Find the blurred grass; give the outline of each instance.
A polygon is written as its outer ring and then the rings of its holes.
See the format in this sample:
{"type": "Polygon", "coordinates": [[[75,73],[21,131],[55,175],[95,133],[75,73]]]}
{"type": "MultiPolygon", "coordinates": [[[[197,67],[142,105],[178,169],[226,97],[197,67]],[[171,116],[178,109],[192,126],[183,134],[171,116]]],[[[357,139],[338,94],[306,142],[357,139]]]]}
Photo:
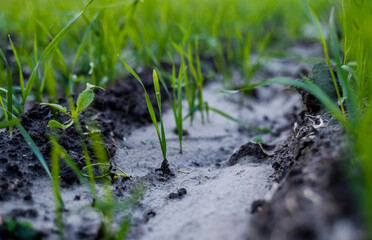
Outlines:
{"type": "MultiPolygon", "coordinates": [[[[172,42],[181,43],[185,35],[189,35],[188,42],[193,43],[197,37],[199,41],[199,52],[201,56],[217,58],[219,53],[214,50],[218,47],[222,48],[221,54],[227,55],[228,64],[241,64],[242,53],[233,49],[240,49],[249,40],[252,53],[258,53],[258,47],[270,33],[270,46],[283,47],[291,38],[301,38],[303,34],[303,26],[306,21],[306,16],[302,11],[298,11],[301,6],[298,0],[283,0],[279,1],[269,0],[196,0],[182,1],[162,0],[142,1],[96,0],[87,11],[82,20],[76,23],[59,47],[67,66],[76,65],[72,59],[78,50],[80,58],[77,71],[88,71],[90,62],[94,62],[95,85],[100,82],[111,81],[121,75],[116,59],[116,54],[132,57],[138,65],[144,65],[152,67],[160,62],[169,62],[168,52],[174,53],[172,42]],[[85,29],[89,28],[92,23],[92,31],[88,36],[84,36],[85,29]],[[84,49],[78,49],[83,41],[84,49]]],[[[51,36],[55,36],[87,3],[88,1],[4,0],[0,4],[0,32],[1,36],[11,35],[15,44],[22,63],[26,64],[32,69],[33,58],[29,51],[34,48],[32,40],[37,36],[37,45],[39,50],[45,48],[49,43],[51,36]]],[[[313,5],[317,12],[326,14],[330,4],[328,0],[313,0],[313,5]]],[[[8,45],[7,40],[3,37],[0,41],[0,48],[8,45]]],[[[62,67],[55,63],[55,67],[63,74],[62,67]]]]}

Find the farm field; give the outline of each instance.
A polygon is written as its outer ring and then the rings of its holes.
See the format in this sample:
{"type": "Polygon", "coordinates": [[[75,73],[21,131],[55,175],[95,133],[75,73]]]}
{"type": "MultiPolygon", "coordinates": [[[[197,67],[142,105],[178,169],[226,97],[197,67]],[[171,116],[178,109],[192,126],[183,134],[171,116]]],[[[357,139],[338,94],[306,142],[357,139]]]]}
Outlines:
{"type": "Polygon", "coordinates": [[[372,75],[372,0],[188,0],[73,0],[57,1],[35,0],[1,0],[0,5],[0,239],[173,239],[296,240],[300,239],[339,240],[366,240],[372,238],[372,111],[371,107],[372,75]]]}

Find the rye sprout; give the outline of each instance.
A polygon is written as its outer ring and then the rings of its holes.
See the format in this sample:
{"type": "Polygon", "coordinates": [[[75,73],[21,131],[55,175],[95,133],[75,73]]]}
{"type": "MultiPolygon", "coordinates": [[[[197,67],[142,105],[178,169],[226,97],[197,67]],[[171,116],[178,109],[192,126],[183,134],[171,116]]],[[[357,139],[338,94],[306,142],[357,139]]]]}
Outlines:
{"type": "Polygon", "coordinates": [[[178,71],[178,75],[176,78],[176,71],[175,66],[176,65],[172,64],[172,74],[169,78],[171,84],[172,90],[172,94],[170,94],[165,85],[165,89],[167,92],[170,98],[171,103],[175,121],[177,134],[178,134],[180,149],[180,153],[182,153],[182,149],[183,129],[183,124],[182,107],[183,93],[182,89],[183,85],[183,80],[187,67],[185,66],[185,62],[183,57],[181,54],[181,63],[178,71]]]}
{"type": "Polygon", "coordinates": [[[118,55],[118,56],[123,64],[128,70],[136,79],[141,85],[145,93],[146,101],[149,113],[156,131],[161,148],[163,159],[160,170],[161,171],[165,174],[172,174],[169,168],[169,164],[167,159],[166,156],[167,152],[166,151],[166,140],[164,126],[162,118],[161,104],[161,100],[160,87],[158,77],[156,71],[157,70],[153,70],[153,80],[157,103],[159,114],[160,125],[160,129],[159,131],[158,121],[157,121],[154,109],[148,94],[144,85],[142,81],[132,68],[118,55]]]}

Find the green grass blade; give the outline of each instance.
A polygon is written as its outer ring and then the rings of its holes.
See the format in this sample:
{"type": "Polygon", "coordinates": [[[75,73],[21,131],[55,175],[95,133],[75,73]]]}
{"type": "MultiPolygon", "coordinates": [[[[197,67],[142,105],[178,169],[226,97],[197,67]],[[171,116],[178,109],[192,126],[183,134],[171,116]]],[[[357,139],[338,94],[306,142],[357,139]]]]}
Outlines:
{"type": "Polygon", "coordinates": [[[16,125],[20,123],[21,121],[21,119],[17,119],[19,118],[15,119],[12,119],[12,120],[0,123],[0,129],[3,128],[11,127],[16,125]]]}
{"type": "Polygon", "coordinates": [[[342,65],[341,68],[346,71],[354,78],[355,88],[358,89],[359,89],[359,79],[356,73],[350,66],[346,65],[342,65]]]}
{"type": "Polygon", "coordinates": [[[48,45],[44,51],[42,55],[36,64],[27,83],[25,92],[23,98],[23,105],[24,105],[27,98],[31,91],[34,82],[36,78],[39,66],[43,61],[56,47],[73,25],[78,19],[85,11],[88,7],[94,0],[90,0],[83,10],[79,13],[72,19],[70,21],[56,36],[48,45]]]}
{"type": "Polygon", "coordinates": [[[128,70],[136,79],[141,85],[145,93],[146,103],[153,123],[156,129],[157,134],[159,139],[159,142],[161,142],[161,137],[155,113],[150,99],[148,94],[142,81],[139,77],[129,65],[118,55],[119,58],[123,64],[128,70]]]}
{"type": "Polygon", "coordinates": [[[14,56],[16,60],[19,70],[19,77],[21,88],[21,92],[23,96],[24,86],[24,79],[22,69],[18,55],[18,54],[14,45],[11,39],[10,35],[8,36],[13,52],[14,56]]]}
{"type": "Polygon", "coordinates": [[[264,86],[274,84],[280,84],[286,86],[295,86],[301,88],[315,96],[330,112],[335,118],[349,130],[351,130],[351,127],[344,117],[342,113],[340,112],[338,108],[325,92],[313,83],[311,81],[307,80],[304,82],[294,79],[282,77],[276,77],[278,78],[273,78],[254,84],[253,84],[241,89],[240,91],[248,91],[260,86],[264,86]]]}
{"type": "Polygon", "coordinates": [[[315,21],[315,24],[319,32],[320,37],[323,48],[324,53],[326,60],[328,66],[331,74],[334,85],[340,105],[342,113],[342,114],[346,121],[346,116],[342,101],[341,100],[341,95],[338,86],[337,80],[334,73],[328,53],[328,51],[326,41],[321,27],[320,22],[316,13],[316,12],[312,6],[309,1],[307,1],[308,5],[309,10],[310,8],[310,13],[312,17],[313,21],[315,21]]]}
{"type": "Polygon", "coordinates": [[[8,118],[8,114],[2,98],[0,95],[0,102],[3,112],[4,116],[7,122],[9,119],[8,118]]]}
{"type": "MultiPolygon", "coordinates": [[[[8,115],[8,120],[9,122],[12,118],[13,110],[13,88],[12,73],[9,66],[4,54],[2,50],[0,48],[0,56],[5,64],[7,73],[7,110],[9,114],[8,115]]],[[[10,135],[12,135],[12,129],[10,126],[9,129],[10,135]]]]}
{"type": "Polygon", "coordinates": [[[247,125],[247,124],[239,120],[224,112],[215,108],[208,106],[208,108],[209,110],[214,112],[228,119],[233,121],[239,125],[243,127],[248,129],[252,129],[257,131],[265,133],[269,133],[271,132],[270,130],[265,128],[261,128],[254,126],[247,125]]]}
{"type": "Polygon", "coordinates": [[[335,11],[333,7],[332,9],[329,22],[330,45],[331,52],[335,60],[337,69],[337,75],[342,88],[343,96],[346,100],[350,107],[349,111],[351,122],[355,125],[358,120],[360,116],[360,112],[358,106],[357,100],[357,96],[352,89],[352,88],[342,67],[343,63],[340,52],[341,52],[339,45],[336,27],[335,18],[335,11]]]}
{"type": "Polygon", "coordinates": [[[34,55],[34,59],[36,65],[38,61],[38,51],[37,38],[37,34],[35,34],[34,37],[33,47],[34,55]]]}
{"type": "Polygon", "coordinates": [[[17,126],[19,130],[26,142],[30,147],[34,154],[37,158],[41,164],[48,176],[52,179],[52,177],[51,173],[43,156],[39,150],[39,149],[31,137],[21,124],[19,123],[17,126]]]}
{"type": "Polygon", "coordinates": [[[153,77],[154,87],[156,95],[157,102],[159,111],[160,115],[161,113],[161,98],[159,82],[157,74],[155,68],[153,71],[153,77]]]}
{"type": "Polygon", "coordinates": [[[131,221],[129,217],[125,217],[120,224],[120,227],[115,238],[117,240],[121,240],[125,239],[126,236],[130,227],[130,225],[131,221]]]}
{"type": "Polygon", "coordinates": [[[83,52],[83,51],[87,44],[89,39],[90,33],[97,18],[100,13],[100,12],[95,15],[90,23],[87,28],[84,34],[83,39],[82,39],[76,54],[72,69],[75,70],[75,69],[77,65],[78,61],[80,58],[83,52]]]}
{"type": "Polygon", "coordinates": [[[330,49],[333,57],[337,65],[342,65],[342,60],[340,52],[340,49],[338,41],[336,26],[335,19],[334,13],[335,15],[335,10],[336,9],[332,8],[329,21],[329,29],[330,45],[330,49]]]}

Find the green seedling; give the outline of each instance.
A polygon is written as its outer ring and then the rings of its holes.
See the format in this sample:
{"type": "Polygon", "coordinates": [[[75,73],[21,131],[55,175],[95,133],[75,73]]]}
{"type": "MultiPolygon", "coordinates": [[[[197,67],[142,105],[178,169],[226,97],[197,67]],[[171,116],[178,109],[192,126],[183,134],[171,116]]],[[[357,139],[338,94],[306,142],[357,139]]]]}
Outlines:
{"type": "Polygon", "coordinates": [[[94,88],[98,88],[104,90],[102,87],[97,86],[87,83],[87,87],[86,88],[78,97],[76,104],[76,108],[71,109],[69,113],[66,108],[67,107],[60,106],[62,105],[47,103],[41,103],[42,105],[46,105],[53,108],[70,117],[70,119],[65,123],[61,123],[55,120],[50,120],[48,124],[49,128],[52,129],[56,128],[60,128],[64,130],[70,127],[78,118],[81,113],[93,102],[94,98],[94,94],[93,90],[94,88]]]}
{"type": "Polygon", "coordinates": [[[154,87],[156,95],[157,102],[159,114],[160,124],[160,129],[159,131],[158,121],[157,121],[154,109],[148,94],[142,81],[132,68],[118,55],[118,56],[123,64],[128,70],[136,79],[141,85],[145,93],[146,101],[149,113],[156,131],[161,148],[163,159],[160,170],[165,174],[173,175],[169,168],[169,164],[166,155],[167,154],[166,149],[167,148],[166,144],[166,140],[164,126],[162,118],[161,103],[160,87],[158,78],[157,74],[155,70],[153,70],[153,79],[154,87]]]}
{"type": "MultiPolygon", "coordinates": [[[[15,220],[12,218],[6,218],[5,220],[4,218],[4,223],[6,231],[12,235],[16,239],[28,239],[32,240],[37,238],[37,234],[33,227],[31,223],[26,221],[21,221],[15,220]]],[[[0,220],[0,226],[2,225],[1,222],[1,217],[0,220]]]]}
{"type": "MultiPolygon", "coordinates": [[[[201,67],[198,49],[199,42],[197,37],[196,36],[194,44],[195,56],[195,60],[196,68],[194,64],[193,53],[193,51],[190,43],[188,46],[188,62],[191,74],[192,75],[194,80],[194,85],[193,83],[192,88],[191,96],[193,103],[194,101],[197,96],[199,102],[198,106],[199,106],[198,110],[200,111],[202,119],[203,124],[204,122],[204,112],[203,87],[204,79],[203,75],[201,71],[201,67]]],[[[192,115],[191,118],[191,122],[193,118],[193,116],[192,115]]],[[[195,105],[194,103],[193,106],[195,105]]]]}
{"type": "Polygon", "coordinates": [[[187,68],[185,65],[184,57],[181,54],[181,64],[178,72],[178,76],[176,79],[176,73],[175,66],[173,63],[172,68],[172,74],[169,79],[171,84],[172,90],[172,94],[170,94],[167,90],[167,92],[170,97],[172,108],[176,126],[176,130],[178,135],[180,148],[179,152],[182,153],[183,128],[182,104],[183,94],[182,88],[183,86],[183,79],[187,68]]]}

